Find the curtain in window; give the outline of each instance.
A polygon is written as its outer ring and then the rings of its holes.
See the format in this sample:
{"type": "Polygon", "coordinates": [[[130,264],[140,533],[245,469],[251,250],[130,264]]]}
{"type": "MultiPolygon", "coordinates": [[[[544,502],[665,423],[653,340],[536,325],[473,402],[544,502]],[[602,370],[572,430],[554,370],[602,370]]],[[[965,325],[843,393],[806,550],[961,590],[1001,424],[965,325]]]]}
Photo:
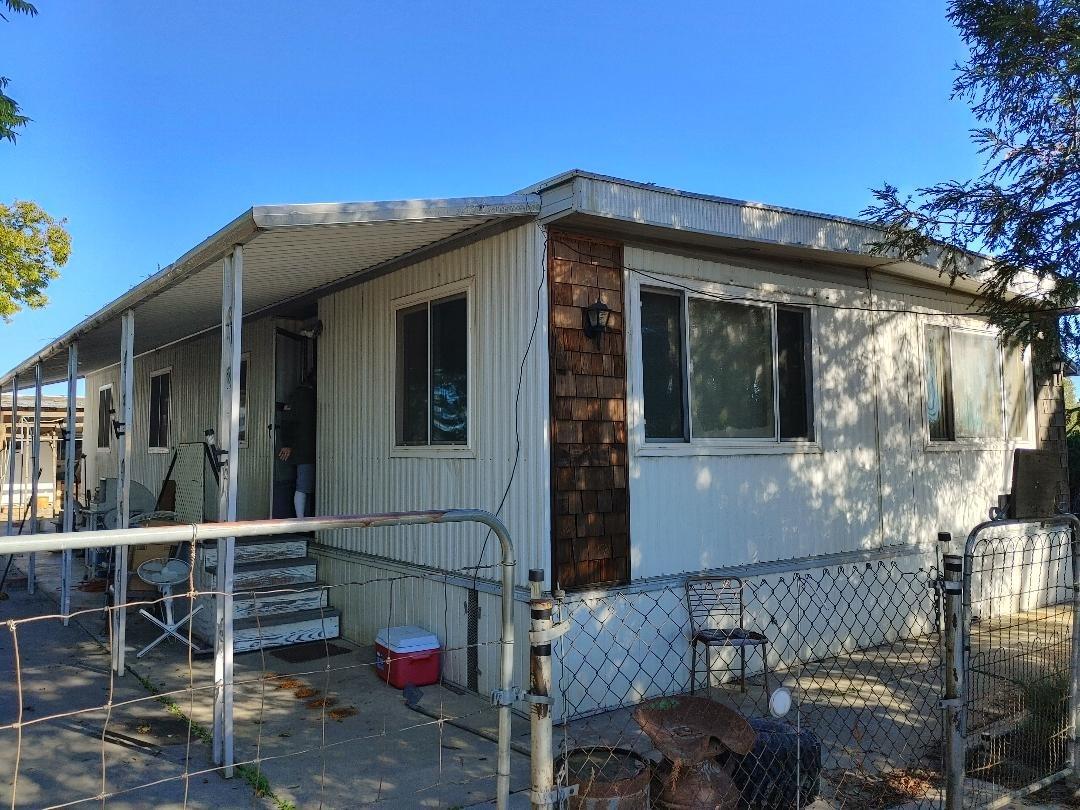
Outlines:
{"type": "Polygon", "coordinates": [[[691,373],[691,402],[693,433],[695,437],[718,438],[774,438],[776,434],[774,411],[771,312],[769,308],[691,298],[689,302],[691,373]]]}
{"type": "Polygon", "coordinates": [[[951,368],[949,338],[949,331],[946,327],[930,326],[926,328],[926,365],[925,372],[927,416],[931,440],[953,440],[951,389],[951,368]]]}
{"type": "Polygon", "coordinates": [[[954,406],[955,432],[957,438],[1003,438],[1001,376],[997,341],[994,336],[957,330],[952,331],[952,370],[954,382],[954,406]]]}

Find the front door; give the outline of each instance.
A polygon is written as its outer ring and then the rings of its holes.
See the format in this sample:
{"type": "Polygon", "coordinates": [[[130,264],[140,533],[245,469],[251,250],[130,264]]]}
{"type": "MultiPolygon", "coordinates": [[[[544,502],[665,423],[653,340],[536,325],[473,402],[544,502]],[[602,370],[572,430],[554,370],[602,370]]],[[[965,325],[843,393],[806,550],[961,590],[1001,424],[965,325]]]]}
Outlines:
{"type": "Polygon", "coordinates": [[[306,372],[313,372],[315,361],[315,338],[296,321],[281,321],[275,328],[275,368],[273,422],[270,428],[273,438],[271,445],[273,456],[271,518],[289,518],[295,515],[293,500],[296,480],[296,466],[280,459],[282,431],[281,427],[286,418],[286,408],[306,372]]]}

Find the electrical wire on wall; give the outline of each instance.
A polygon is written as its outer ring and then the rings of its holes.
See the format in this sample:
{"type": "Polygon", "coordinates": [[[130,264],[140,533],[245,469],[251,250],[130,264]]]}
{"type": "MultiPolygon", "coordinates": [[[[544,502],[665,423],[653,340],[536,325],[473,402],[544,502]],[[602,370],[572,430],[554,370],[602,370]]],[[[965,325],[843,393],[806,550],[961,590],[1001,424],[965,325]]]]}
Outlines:
{"type": "MultiPolygon", "coordinates": [[[[524,382],[524,372],[528,358],[535,343],[541,315],[544,309],[543,293],[547,284],[548,268],[548,248],[549,238],[546,226],[537,224],[543,240],[540,261],[541,267],[540,280],[536,288],[534,316],[528,339],[519,364],[514,399],[514,454],[511,468],[506,485],[494,513],[497,517],[501,515],[520,466],[521,444],[520,405],[524,382]]],[[[472,570],[473,576],[472,589],[476,588],[479,571],[493,566],[484,566],[483,561],[491,534],[490,530],[485,536],[476,564],[461,570],[472,570]]]]}

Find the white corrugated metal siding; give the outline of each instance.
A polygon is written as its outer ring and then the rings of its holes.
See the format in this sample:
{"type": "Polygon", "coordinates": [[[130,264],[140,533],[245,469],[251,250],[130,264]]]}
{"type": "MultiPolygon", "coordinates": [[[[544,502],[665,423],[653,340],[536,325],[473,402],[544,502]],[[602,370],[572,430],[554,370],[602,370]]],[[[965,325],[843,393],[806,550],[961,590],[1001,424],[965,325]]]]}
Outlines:
{"type": "MultiPolygon", "coordinates": [[[[538,288],[543,278],[543,233],[535,224],[527,224],[324,298],[319,305],[324,331],[319,343],[319,445],[317,457],[317,509],[326,514],[464,507],[496,509],[510,478],[515,456],[514,406],[519,373],[538,305],[538,288]],[[469,413],[474,453],[469,457],[394,457],[393,387],[396,352],[393,344],[393,300],[471,278],[473,323],[472,396],[469,413]]],[[[548,567],[549,547],[548,372],[546,290],[539,297],[542,309],[532,347],[524,361],[520,402],[520,460],[502,513],[518,550],[518,581],[525,583],[528,567],[548,567]]],[[[487,532],[471,525],[396,528],[327,534],[321,540],[330,545],[451,570],[477,565],[487,532]]],[[[497,541],[488,539],[484,564],[497,562],[497,541]]]]}
{"type": "MultiPolygon", "coordinates": [[[[468,620],[465,610],[468,588],[446,583],[437,575],[426,576],[422,573],[404,574],[398,566],[383,565],[331,549],[318,554],[320,579],[334,585],[328,592],[331,604],[341,611],[341,631],[344,638],[370,645],[381,628],[416,624],[436,634],[446,651],[443,658],[443,674],[450,681],[464,686],[468,684],[468,620]]],[[[499,646],[502,631],[500,595],[481,591],[478,601],[480,614],[477,626],[478,691],[483,694],[498,688],[499,646]]],[[[515,684],[527,682],[528,654],[529,607],[527,601],[515,602],[515,684]]]]}
{"type": "MultiPolygon", "coordinates": [[[[636,579],[760,561],[787,559],[934,540],[938,531],[951,531],[962,537],[1008,489],[1013,444],[995,449],[927,449],[919,323],[928,315],[965,312],[970,299],[874,275],[873,307],[911,311],[873,313],[821,306],[816,309],[817,436],[821,452],[730,455],[645,456],[636,451],[632,434],[642,409],[632,386],[628,408],[631,420],[631,466],[630,479],[632,576],[636,579]]],[[[867,307],[871,301],[869,290],[840,283],[843,274],[802,270],[797,276],[781,265],[736,266],[627,247],[625,264],[652,274],[701,280],[744,289],[746,295],[788,294],[806,297],[795,300],[867,307]]],[[[638,343],[629,335],[629,369],[637,364],[638,343]]],[[[980,320],[956,315],[956,323],[982,327],[980,320]]],[[[650,279],[630,271],[628,289],[636,281],[649,285],[650,279]]]]}
{"type": "MultiPolygon", "coordinates": [[[[167,367],[172,368],[170,441],[173,446],[183,442],[202,442],[206,428],[218,429],[220,336],[214,333],[192,341],[179,344],[134,358],[134,424],[128,433],[133,446],[129,458],[132,478],[157,495],[173,454],[148,452],[149,383],[152,371],[167,367]]],[[[273,320],[263,319],[243,325],[242,354],[249,356],[248,385],[247,445],[239,450],[240,457],[238,512],[239,518],[263,518],[269,516],[272,455],[271,438],[267,430],[273,411],[273,320]]],[[[119,383],[119,366],[113,366],[86,376],[84,451],[86,458],[86,486],[92,491],[100,478],[116,476],[116,441],[114,436],[109,450],[97,450],[97,424],[98,390],[103,385],[112,383],[116,402],[119,383]]],[[[216,513],[216,499],[211,496],[206,499],[207,519],[213,519],[216,513]]],[[[212,481],[207,488],[209,493],[213,488],[212,481]]]]}

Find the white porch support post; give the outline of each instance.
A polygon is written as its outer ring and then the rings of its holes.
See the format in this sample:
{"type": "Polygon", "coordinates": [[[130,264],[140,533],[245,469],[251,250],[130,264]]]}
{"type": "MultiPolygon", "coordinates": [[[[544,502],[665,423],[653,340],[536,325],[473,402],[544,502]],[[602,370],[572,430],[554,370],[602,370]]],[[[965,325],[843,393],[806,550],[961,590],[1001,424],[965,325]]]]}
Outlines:
{"type": "MultiPolygon", "coordinates": [[[[40,453],[42,393],[43,368],[40,362],[35,365],[34,372],[34,407],[31,438],[30,527],[30,533],[35,535],[39,532],[38,511],[38,503],[39,483],[41,474],[40,453]]],[[[36,555],[30,552],[27,559],[27,587],[28,593],[34,594],[36,586],[36,555]]]]}
{"type": "Polygon", "coordinates": [[[12,397],[10,405],[10,433],[8,446],[7,497],[6,535],[10,536],[14,534],[15,486],[16,464],[16,450],[18,442],[17,420],[18,376],[12,378],[12,397]]]}
{"type": "MultiPolygon", "coordinates": [[[[133,413],[133,358],[134,310],[126,310],[121,319],[121,338],[117,450],[117,528],[128,529],[130,524],[130,484],[128,464],[130,427],[133,413]]],[[[113,647],[112,651],[113,669],[117,676],[123,676],[125,668],[128,546],[116,546],[114,550],[114,576],[113,647]]]]}
{"type": "MultiPolygon", "coordinates": [[[[217,441],[221,462],[220,468],[218,521],[235,521],[237,517],[237,495],[239,411],[239,379],[242,329],[243,247],[236,244],[223,265],[219,417],[217,441]]],[[[218,540],[217,567],[214,580],[216,596],[215,671],[215,704],[213,739],[213,753],[215,764],[223,766],[225,777],[232,777],[234,757],[233,734],[233,641],[234,537],[218,540]]]]}
{"type": "MultiPolygon", "coordinates": [[[[73,342],[68,349],[67,408],[66,429],[64,433],[65,468],[64,475],[63,532],[69,533],[74,531],[75,504],[75,490],[77,411],[78,345],[73,342]]],[[[60,603],[63,624],[67,626],[69,622],[72,557],[72,549],[64,549],[62,553],[60,603]]]]}

